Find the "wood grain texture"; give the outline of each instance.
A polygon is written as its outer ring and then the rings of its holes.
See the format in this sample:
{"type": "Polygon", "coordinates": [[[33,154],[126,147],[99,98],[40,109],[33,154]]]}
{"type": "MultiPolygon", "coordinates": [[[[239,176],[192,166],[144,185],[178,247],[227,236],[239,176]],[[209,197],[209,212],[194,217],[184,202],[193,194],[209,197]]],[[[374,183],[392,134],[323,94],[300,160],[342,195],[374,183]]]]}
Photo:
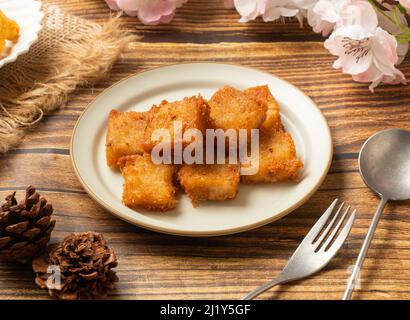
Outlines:
{"type": "MultiPolygon", "coordinates": [[[[135,18],[121,17],[121,27],[144,38],[139,42],[130,44],[130,49],[103,80],[92,88],[78,89],[61,110],[48,116],[36,129],[29,133],[18,148],[0,157],[0,194],[2,198],[12,190],[22,191],[28,184],[34,184],[54,204],[57,225],[51,241],[56,242],[71,232],[91,230],[104,233],[108,241],[115,249],[119,258],[118,274],[121,280],[110,298],[139,299],[157,298],[184,299],[236,299],[279,272],[304,236],[333,198],[338,197],[346,201],[358,210],[358,216],[348,241],[339,254],[322,273],[291,285],[283,285],[260,297],[266,299],[341,299],[349,274],[349,269],[353,264],[379,199],[365,187],[358,172],[357,157],[362,143],[372,134],[382,129],[397,127],[410,129],[410,92],[408,86],[382,86],[373,94],[369,92],[366,85],[352,82],[350,78],[331,68],[334,59],[323,47],[322,38],[294,22],[283,24],[266,24],[259,21],[240,25],[236,12],[222,8],[222,0],[191,0],[177,14],[173,22],[165,26],[143,26],[135,18]],[[85,107],[98,93],[119,80],[134,73],[168,64],[193,61],[210,61],[242,64],[270,72],[289,81],[306,92],[321,108],[331,127],[335,148],[334,160],[329,174],[319,191],[304,205],[283,219],[269,225],[237,235],[212,238],[193,239],[159,234],[132,226],[114,217],[91,200],[81,187],[71,167],[69,152],[69,141],[75,122],[85,107]]],[[[410,299],[410,228],[409,201],[388,205],[379,226],[362,272],[361,287],[353,296],[357,299],[410,299]]],[[[35,286],[30,268],[0,263],[0,299],[45,299],[47,294],[35,286]]],[[[49,2],[77,15],[99,22],[108,20],[109,12],[103,0],[50,0],[49,2]]],[[[410,60],[406,59],[401,68],[406,75],[410,77],[410,60]]]]}

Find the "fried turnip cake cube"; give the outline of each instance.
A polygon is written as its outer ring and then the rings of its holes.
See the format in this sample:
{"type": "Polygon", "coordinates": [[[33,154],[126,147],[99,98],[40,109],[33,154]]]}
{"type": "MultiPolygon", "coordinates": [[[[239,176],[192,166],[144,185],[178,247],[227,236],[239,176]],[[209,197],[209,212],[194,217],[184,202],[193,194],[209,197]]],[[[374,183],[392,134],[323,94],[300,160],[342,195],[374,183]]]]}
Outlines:
{"type": "MultiPolygon", "coordinates": [[[[208,107],[207,102],[200,96],[196,96],[192,97],[186,98],[180,101],[170,102],[164,100],[159,106],[153,106],[151,110],[145,134],[145,142],[144,147],[146,152],[150,152],[155,145],[162,141],[156,140],[152,140],[152,135],[155,130],[160,129],[166,130],[170,135],[172,145],[173,147],[175,134],[174,129],[176,123],[181,124],[181,131],[183,135],[187,129],[195,128],[199,130],[203,133],[205,132],[208,107]]],[[[192,142],[193,141],[183,141],[184,146],[192,142]]]]}
{"type": "Polygon", "coordinates": [[[250,88],[244,91],[247,96],[255,100],[259,103],[265,105],[267,109],[266,114],[266,118],[261,125],[260,129],[265,130],[283,130],[283,126],[281,121],[280,114],[279,106],[276,100],[271,93],[268,86],[264,85],[265,86],[258,86],[250,88]]]}
{"type": "Polygon", "coordinates": [[[198,201],[209,200],[221,201],[234,199],[237,193],[240,180],[240,170],[239,165],[223,164],[197,164],[189,165],[183,164],[178,173],[178,180],[180,184],[192,201],[193,205],[197,206],[198,201]]]}
{"type": "Polygon", "coordinates": [[[242,129],[247,129],[249,134],[251,129],[258,129],[264,120],[265,121],[267,108],[266,104],[259,104],[256,100],[249,97],[243,92],[228,86],[226,86],[216,92],[209,101],[210,115],[210,124],[212,128],[220,128],[224,130],[233,129],[237,130],[242,129]]]}
{"type": "Polygon", "coordinates": [[[170,165],[162,164],[157,165],[152,162],[149,154],[122,157],[119,161],[120,168],[124,179],[123,194],[123,203],[127,206],[134,209],[141,208],[152,211],[164,211],[174,209],[177,203],[175,196],[176,189],[173,184],[174,170],[174,166],[170,165]]]}
{"type": "Polygon", "coordinates": [[[261,132],[260,139],[259,164],[259,171],[254,175],[243,175],[241,180],[245,183],[270,183],[284,181],[293,181],[298,179],[298,170],[303,167],[301,160],[297,157],[295,146],[291,136],[287,133],[282,131],[271,131],[269,132],[261,132]]]}
{"type": "Polygon", "coordinates": [[[138,112],[121,112],[116,110],[112,110],[109,115],[108,124],[108,129],[106,139],[106,158],[108,166],[115,168],[120,157],[136,154],[142,154],[144,151],[143,147],[145,130],[147,122],[146,123],[147,114],[138,112]]]}

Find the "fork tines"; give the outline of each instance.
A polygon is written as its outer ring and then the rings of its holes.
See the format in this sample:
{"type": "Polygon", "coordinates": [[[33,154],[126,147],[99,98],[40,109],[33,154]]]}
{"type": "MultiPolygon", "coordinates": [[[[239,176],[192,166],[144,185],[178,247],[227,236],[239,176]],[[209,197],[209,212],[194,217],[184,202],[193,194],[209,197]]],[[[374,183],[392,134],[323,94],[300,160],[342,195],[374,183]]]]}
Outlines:
{"type": "Polygon", "coordinates": [[[349,233],[355,218],[356,210],[353,210],[349,218],[348,217],[351,207],[347,206],[340,218],[340,215],[345,204],[343,201],[332,217],[332,213],[334,212],[338,202],[336,198],[333,202],[321,217],[312,228],[306,237],[306,239],[310,239],[311,244],[315,246],[315,251],[323,250],[324,251],[328,251],[332,247],[340,248],[349,233]],[[347,221],[342,229],[343,222],[347,220],[347,221]]]}

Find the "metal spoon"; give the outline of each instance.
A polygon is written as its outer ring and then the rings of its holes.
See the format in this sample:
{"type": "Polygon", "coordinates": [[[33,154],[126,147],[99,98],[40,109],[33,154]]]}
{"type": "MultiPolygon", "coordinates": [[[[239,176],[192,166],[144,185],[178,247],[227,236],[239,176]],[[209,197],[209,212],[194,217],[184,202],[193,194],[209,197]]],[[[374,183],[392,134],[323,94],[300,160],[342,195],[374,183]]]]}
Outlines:
{"type": "Polygon", "coordinates": [[[357,279],[378,223],[386,203],[391,200],[405,200],[410,199],[410,131],[398,129],[389,129],[377,133],[368,139],[364,144],[359,155],[359,167],[362,178],[369,188],[373,190],[381,199],[380,203],[370,225],[369,230],[364,241],[344,295],[342,300],[350,300],[357,279]]]}

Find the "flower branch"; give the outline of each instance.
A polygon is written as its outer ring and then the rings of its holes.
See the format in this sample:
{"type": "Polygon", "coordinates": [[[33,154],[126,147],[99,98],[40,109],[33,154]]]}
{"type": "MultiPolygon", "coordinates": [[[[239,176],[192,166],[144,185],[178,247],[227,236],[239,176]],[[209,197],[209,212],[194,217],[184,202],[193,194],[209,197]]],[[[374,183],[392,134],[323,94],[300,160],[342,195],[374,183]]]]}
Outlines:
{"type": "Polygon", "coordinates": [[[235,8],[241,16],[240,21],[244,22],[261,17],[266,22],[276,20],[283,16],[288,17],[292,16],[298,19],[305,18],[314,31],[328,37],[323,44],[337,58],[333,65],[334,68],[341,69],[343,73],[350,74],[354,81],[370,83],[369,87],[372,92],[380,83],[393,84],[405,84],[406,80],[404,75],[397,67],[403,60],[409,48],[410,32],[406,16],[410,10],[410,0],[389,0],[385,1],[369,0],[228,0],[228,5],[235,8]]]}
{"type": "MultiPolygon", "coordinates": [[[[283,21],[287,18],[296,18],[302,26],[304,19],[312,27],[313,31],[327,37],[324,44],[331,54],[338,57],[332,66],[351,76],[354,81],[370,83],[369,87],[372,92],[380,83],[393,84],[406,84],[405,75],[397,68],[403,60],[409,48],[410,34],[407,17],[410,11],[410,0],[224,0],[225,7],[236,9],[240,16],[239,22],[245,23],[260,17],[264,22],[283,21]]],[[[124,11],[127,15],[136,16],[145,24],[152,24],[167,23],[172,20],[177,10],[189,0],[105,0],[111,9],[124,11]]]]}

